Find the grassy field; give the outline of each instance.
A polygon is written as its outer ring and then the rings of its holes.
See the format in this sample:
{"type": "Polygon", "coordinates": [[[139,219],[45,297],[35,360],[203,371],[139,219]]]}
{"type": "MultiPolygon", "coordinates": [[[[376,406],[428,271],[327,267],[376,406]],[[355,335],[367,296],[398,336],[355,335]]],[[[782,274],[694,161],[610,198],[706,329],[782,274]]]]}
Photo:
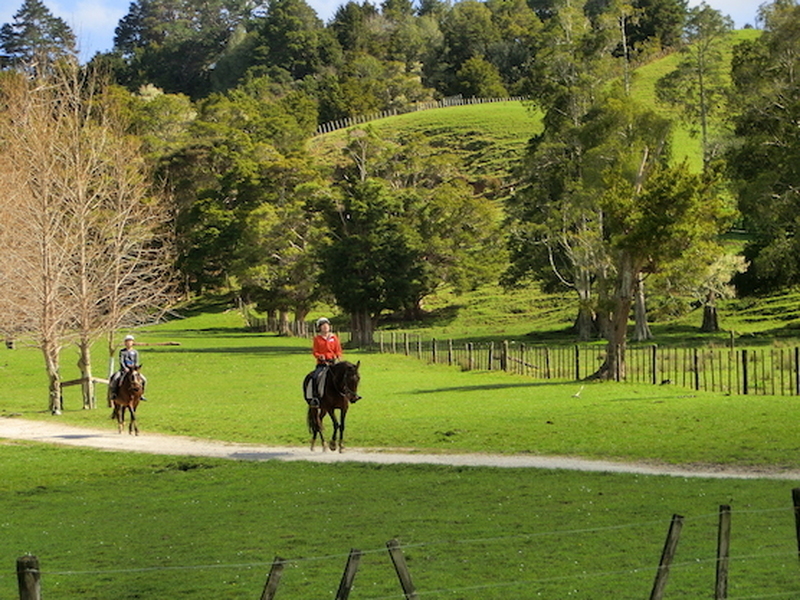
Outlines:
{"type": "MultiPolygon", "coordinates": [[[[795,597],[799,591],[790,482],[762,480],[735,481],[503,469],[408,466],[231,463],[217,460],[163,458],[5,442],[0,481],[0,561],[0,597],[14,596],[13,560],[29,551],[42,560],[45,599],[252,598],[261,592],[273,557],[288,559],[278,597],[298,599],[333,598],[350,548],[365,551],[352,599],[402,597],[384,545],[391,538],[400,539],[418,590],[430,598],[643,598],[649,593],[671,516],[677,512],[687,518],[668,590],[671,597],[709,597],[714,581],[717,508],[729,503],[734,510],[730,598],[795,597]]],[[[576,384],[547,384],[496,372],[463,373],[454,368],[422,364],[411,358],[351,352],[347,356],[362,360],[364,400],[350,411],[348,445],[442,452],[524,452],[681,463],[719,463],[787,468],[800,466],[796,426],[800,400],[771,397],[741,398],[692,393],[672,387],[607,384],[590,385],[575,399],[576,384]]],[[[137,331],[150,389],[140,413],[143,435],[155,431],[234,441],[306,445],[300,382],[309,367],[308,342],[245,331],[239,315],[220,304],[212,311],[137,331]],[[151,345],[166,341],[180,342],[179,346],[151,345]]],[[[48,416],[41,359],[34,350],[22,348],[0,355],[0,414],[112,428],[107,409],[82,411],[76,388],[67,388],[65,415],[48,416]]],[[[74,361],[65,351],[65,378],[74,361]]]]}

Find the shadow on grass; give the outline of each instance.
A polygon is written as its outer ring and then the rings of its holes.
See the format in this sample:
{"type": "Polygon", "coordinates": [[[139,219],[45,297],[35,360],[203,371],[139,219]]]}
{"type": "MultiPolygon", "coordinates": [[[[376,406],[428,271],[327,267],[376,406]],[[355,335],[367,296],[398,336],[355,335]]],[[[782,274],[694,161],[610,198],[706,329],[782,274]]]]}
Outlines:
{"type": "Polygon", "coordinates": [[[448,392],[464,392],[489,391],[505,389],[526,388],[531,388],[549,386],[575,386],[577,382],[532,382],[530,383],[503,383],[479,385],[447,387],[406,392],[409,394],[421,395],[448,392]]]}
{"type": "Polygon", "coordinates": [[[217,347],[187,348],[172,346],[164,348],[159,348],[153,347],[146,350],[147,354],[205,354],[209,353],[220,354],[243,354],[266,355],[282,354],[311,355],[310,348],[291,346],[276,346],[254,346],[232,347],[217,347]]]}

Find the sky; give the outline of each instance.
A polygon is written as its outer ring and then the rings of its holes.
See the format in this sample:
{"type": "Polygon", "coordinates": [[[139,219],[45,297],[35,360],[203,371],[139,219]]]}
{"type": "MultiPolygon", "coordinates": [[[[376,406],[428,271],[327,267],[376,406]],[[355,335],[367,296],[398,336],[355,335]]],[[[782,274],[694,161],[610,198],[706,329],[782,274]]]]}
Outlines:
{"type": "MultiPolygon", "coordinates": [[[[42,0],[54,16],[62,18],[71,28],[78,39],[81,60],[85,62],[97,52],[109,51],[113,46],[114,31],[118,23],[128,12],[132,0],[42,0]]],[[[747,24],[754,25],[758,8],[765,0],[706,0],[707,4],[733,18],[736,28],[742,28],[747,24]]],[[[333,15],[337,8],[348,0],[307,0],[323,21],[327,22],[333,15]]],[[[22,7],[23,0],[0,0],[0,25],[12,22],[14,14],[22,7]]],[[[689,6],[698,6],[701,0],[689,0],[689,6]]],[[[381,0],[372,0],[372,4],[381,5],[381,0]]]]}

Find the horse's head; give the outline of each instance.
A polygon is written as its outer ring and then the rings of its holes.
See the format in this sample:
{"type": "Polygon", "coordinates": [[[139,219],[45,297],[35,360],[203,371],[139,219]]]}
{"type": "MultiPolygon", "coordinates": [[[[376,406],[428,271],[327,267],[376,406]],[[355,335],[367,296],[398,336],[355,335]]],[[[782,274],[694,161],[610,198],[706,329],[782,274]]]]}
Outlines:
{"type": "Polygon", "coordinates": [[[360,362],[354,364],[346,361],[342,361],[336,365],[340,370],[340,379],[337,387],[341,390],[343,394],[348,400],[353,401],[359,399],[357,391],[360,380],[360,376],[359,372],[360,362]]]}
{"type": "Polygon", "coordinates": [[[140,374],[141,365],[136,365],[127,369],[120,383],[120,389],[125,389],[130,395],[143,393],[143,381],[141,373],[140,374]]]}

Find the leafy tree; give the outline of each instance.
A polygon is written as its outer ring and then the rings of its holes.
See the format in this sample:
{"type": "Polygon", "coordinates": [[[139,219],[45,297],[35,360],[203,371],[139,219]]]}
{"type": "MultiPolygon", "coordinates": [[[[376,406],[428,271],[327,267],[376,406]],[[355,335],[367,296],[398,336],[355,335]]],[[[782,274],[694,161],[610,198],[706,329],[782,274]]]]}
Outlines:
{"type": "Polygon", "coordinates": [[[198,105],[198,116],[191,124],[191,136],[188,145],[164,160],[163,165],[173,187],[177,205],[176,223],[179,243],[179,264],[191,289],[216,288],[230,282],[243,248],[248,215],[260,206],[288,193],[287,177],[296,170],[296,164],[287,161],[287,156],[304,157],[303,144],[317,125],[313,102],[299,92],[286,92],[266,78],[259,78],[224,95],[213,95],[198,105]]]}
{"type": "Polygon", "coordinates": [[[465,0],[454,5],[443,17],[441,27],[444,38],[444,49],[443,56],[439,59],[444,63],[445,73],[445,80],[436,86],[442,91],[449,94],[458,93],[456,81],[456,74],[467,60],[471,58],[485,58],[491,47],[500,42],[500,31],[492,18],[492,14],[487,5],[476,0],[465,0]]]}
{"type": "Polygon", "coordinates": [[[699,125],[705,162],[709,161],[711,157],[709,134],[709,120],[724,111],[726,105],[725,101],[729,87],[726,77],[727,66],[724,62],[722,46],[733,27],[732,20],[706,4],[702,3],[689,11],[685,29],[685,44],[681,50],[681,61],[676,69],[659,80],[656,86],[657,98],[679,108],[682,116],[692,124],[699,125]]]}
{"type": "Polygon", "coordinates": [[[800,139],[797,134],[797,124],[800,119],[800,83],[797,76],[800,68],[800,8],[794,0],[768,5],[763,12],[765,27],[764,33],[756,40],[741,43],[735,47],[732,72],[735,103],[733,124],[738,143],[727,154],[730,176],[734,180],[745,225],[753,238],[745,250],[745,257],[751,262],[748,271],[736,279],[738,290],[748,292],[771,290],[800,282],[800,249],[797,225],[800,220],[800,169],[800,139]]]}
{"type": "Polygon", "coordinates": [[[0,47],[1,51],[0,68],[21,68],[31,70],[41,69],[45,65],[53,65],[63,59],[73,62],[77,61],[76,39],[72,31],[63,19],[54,16],[41,0],[24,0],[20,9],[14,14],[12,23],[7,23],[0,27],[0,47]]]}
{"type": "Polygon", "coordinates": [[[270,69],[279,68],[287,72],[292,80],[297,80],[320,71],[326,62],[325,55],[336,42],[334,38],[326,32],[321,21],[314,10],[303,0],[278,0],[269,4],[269,10],[258,28],[260,44],[254,51],[253,63],[270,69]]]}
{"type": "Polygon", "coordinates": [[[682,38],[683,28],[687,7],[687,0],[634,0],[633,6],[639,14],[638,19],[628,22],[628,34],[632,47],[642,50],[649,46],[655,45],[658,49],[679,47],[682,38]]]}
{"type": "Polygon", "coordinates": [[[223,55],[231,38],[250,15],[254,7],[248,0],[209,0],[200,4],[187,0],[138,0],[131,3],[128,14],[120,21],[116,29],[114,50],[127,62],[125,72],[120,74],[121,81],[130,88],[135,89],[144,84],[153,84],[169,93],[183,93],[193,98],[205,97],[210,87],[210,74],[219,57],[223,55]]]}
{"type": "Polygon", "coordinates": [[[482,58],[474,57],[465,62],[456,74],[456,85],[455,90],[466,97],[496,98],[505,97],[509,94],[503,85],[499,72],[493,65],[482,58]]]}
{"type": "Polygon", "coordinates": [[[452,157],[438,154],[419,136],[387,143],[380,142],[370,130],[355,132],[346,148],[349,159],[337,174],[333,187],[316,205],[327,221],[331,234],[322,250],[322,282],[332,291],[338,304],[352,316],[354,329],[364,333],[364,341],[370,341],[373,327],[382,312],[402,310],[411,315],[419,315],[423,299],[442,285],[449,284],[459,292],[492,278],[504,257],[496,251],[500,235],[498,214],[491,203],[475,195],[464,182],[452,157]]]}

